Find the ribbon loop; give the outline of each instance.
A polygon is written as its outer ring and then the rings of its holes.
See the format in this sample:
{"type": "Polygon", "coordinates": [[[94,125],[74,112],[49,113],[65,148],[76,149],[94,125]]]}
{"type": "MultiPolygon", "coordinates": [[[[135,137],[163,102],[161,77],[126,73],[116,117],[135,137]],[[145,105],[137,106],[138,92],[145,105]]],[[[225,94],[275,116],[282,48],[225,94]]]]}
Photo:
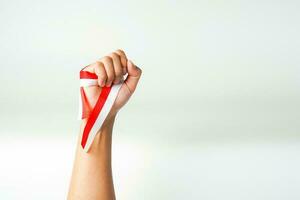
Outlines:
{"type": "Polygon", "coordinates": [[[84,89],[86,87],[98,85],[97,81],[98,77],[96,74],[86,71],[80,70],[80,85],[79,108],[79,118],[82,119],[87,118],[87,122],[84,128],[81,141],[81,145],[85,152],[89,152],[88,151],[97,133],[102,126],[111,109],[120,89],[122,85],[122,82],[118,84],[114,84],[110,87],[103,87],[96,103],[94,107],[91,109],[86,96],[84,89]],[[88,110],[93,110],[89,113],[88,110]]]}

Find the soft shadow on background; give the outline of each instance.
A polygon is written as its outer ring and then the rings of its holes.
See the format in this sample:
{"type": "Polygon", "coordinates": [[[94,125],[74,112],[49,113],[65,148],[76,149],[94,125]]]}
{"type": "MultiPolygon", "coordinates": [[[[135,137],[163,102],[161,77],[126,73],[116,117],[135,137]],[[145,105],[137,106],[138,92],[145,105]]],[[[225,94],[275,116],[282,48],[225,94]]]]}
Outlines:
{"type": "Polygon", "coordinates": [[[114,129],[113,156],[114,180],[118,199],[144,200],[163,199],[179,199],[280,200],[284,199],[295,200],[300,198],[300,155],[300,78],[299,1],[136,1],[32,1],[0,1],[0,53],[1,57],[0,86],[0,199],[10,200],[21,199],[65,199],[71,171],[79,124],[77,120],[78,73],[81,68],[115,49],[122,48],[135,63],[143,69],[143,77],[135,95],[119,115],[114,129]]]}

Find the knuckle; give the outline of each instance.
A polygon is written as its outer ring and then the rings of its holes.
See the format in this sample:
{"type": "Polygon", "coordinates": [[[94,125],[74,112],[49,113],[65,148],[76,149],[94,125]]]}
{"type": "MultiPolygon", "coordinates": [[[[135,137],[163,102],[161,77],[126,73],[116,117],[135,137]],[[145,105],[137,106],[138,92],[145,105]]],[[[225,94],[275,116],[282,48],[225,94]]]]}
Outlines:
{"type": "Polygon", "coordinates": [[[120,53],[125,54],[124,50],[120,49],[115,50],[120,53]]]}
{"type": "Polygon", "coordinates": [[[103,63],[99,61],[96,61],[95,63],[95,67],[100,68],[103,66],[103,63]]]}
{"type": "Polygon", "coordinates": [[[113,59],[118,59],[119,57],[120,56],[116,53],[114,52],[110,54],[110,57],[113,59]]]}
{"type": "Polygon", "coordinates": [[[95,62],[94,67],[95,72],[99,77],[99,74],[102,74],[103,70],[103,66],[102,68],[103,64],[100,62],[95,62]]]}
{"type": "Polygon", "coordinates": [[[112,58],[109,56],[105,56],[102,58],[103,62],[112,62],[112,58]]]}

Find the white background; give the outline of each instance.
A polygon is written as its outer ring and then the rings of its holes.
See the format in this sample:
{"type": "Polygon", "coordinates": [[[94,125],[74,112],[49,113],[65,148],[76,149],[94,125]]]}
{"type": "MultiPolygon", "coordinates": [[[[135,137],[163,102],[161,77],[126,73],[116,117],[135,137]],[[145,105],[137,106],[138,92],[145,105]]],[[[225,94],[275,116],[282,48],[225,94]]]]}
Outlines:
{"type": "Polygon", "coordinates": [[[65,199],[71,171],[79,123],[77,119],[78,73],[81,68],[113,50],[120,48],[126,51],[128,55],[143,71],[143,77],[136,93],[119,115],[115,127],[113,142],[113,162],[115,186],[118,199],[173,199],[223,199],[238,200],[299,199],[300,175],[300,102],[300,79],[299,1],[140,1],[32,1],[10,1],[0,0],[0,159],[0,198],[5,200],[18,199],[65,199]]]}

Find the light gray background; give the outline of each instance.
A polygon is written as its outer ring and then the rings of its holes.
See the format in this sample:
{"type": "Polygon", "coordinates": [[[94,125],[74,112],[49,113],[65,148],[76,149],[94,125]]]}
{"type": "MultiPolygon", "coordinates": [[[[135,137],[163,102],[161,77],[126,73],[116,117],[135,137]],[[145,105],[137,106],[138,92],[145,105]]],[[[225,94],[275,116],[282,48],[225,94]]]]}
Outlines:
{"type": "Polygon", "coordinates": [[[300,50],[299,1],[139,1],[135,0],[117,1],[16,1],[0,0],[0,53],[1,57],[0,86],[0,198],[5,200],[16,199],[64,199],[67,191],[79,123],[77,119],[78,73],[81,68],[117,48],[122,48],[135,63],[143,69],[143,76],[136,93],[119,115],[114,132],[113,162],[116,190],[118,199],[204,199],[208,200],[221,199],[240,200],[299,199],[300,176],[299,172],[300,164],[300,103],[299,78],[300,50]]]}

